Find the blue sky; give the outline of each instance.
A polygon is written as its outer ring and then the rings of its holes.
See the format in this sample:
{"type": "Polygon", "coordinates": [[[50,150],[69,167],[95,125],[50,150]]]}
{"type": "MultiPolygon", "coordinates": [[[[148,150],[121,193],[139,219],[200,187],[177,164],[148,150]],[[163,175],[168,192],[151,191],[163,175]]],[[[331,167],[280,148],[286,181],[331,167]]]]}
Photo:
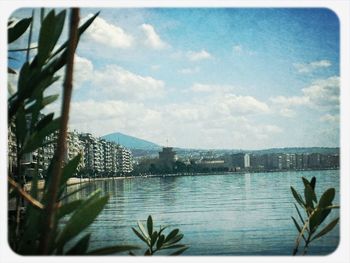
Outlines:
{"type": "MultiPolygon", "coordinates": [[[[276,147],[315,146],[339,146],[339,23],[335,14],[327,9],[233,9],[102,9],[100,15],[82,38],[77,51],[75,88],[69,128],[90,132],[98,136],[118,131],[164,145],[168,139],[170,145],[181,147],[258,149],[276,147]]],[[[82,9],[82,20],[99,10],[93,9],[82,9]]],[[[31,10],[19,10],[12,15],[18,17],[28,16],[31,10]]],[[[52,92],[59,92],[59,85],[55,86],[52,92]]],[[[24,37],[17,45],[26,42],[24,37]]],[[[57,104],[50,110],[57,110],[57,104]]]]}

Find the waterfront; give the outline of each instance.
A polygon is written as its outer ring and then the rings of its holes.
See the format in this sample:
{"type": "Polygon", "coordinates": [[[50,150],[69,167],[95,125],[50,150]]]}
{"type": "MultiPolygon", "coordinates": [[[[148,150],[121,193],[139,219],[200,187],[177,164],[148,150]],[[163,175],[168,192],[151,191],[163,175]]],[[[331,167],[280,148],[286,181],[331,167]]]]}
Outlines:
{"type": "MultiPolygon", "coordinates": [[[[131,231],[131,227],[136,225],[137,220],[145,220],[150,213],[157,225],[169,225],[173,228],[178,227],[185,235],[183,242],[191,247],[183,255],[291,255],[297,233],[291,219],[292,215],[296,216],[293,198],[290,191],[291,184],[301,193],[303,188],[301,175],[309,179],[313,176],[317,177],[316,191],[319,198],[321,192],[330,187],[336,187],[335,203],[339,203],[339,170],[334,170],[324,171],[287,172],[262,173],[172,177],[136,178],[121,180],[110,180],[93,182],[80,193],[72,198],[83,198],[97,188],[101,188],[103,192],[111,195],[109,202],[97,219],[86,231],[92,232],[91,247],[95,248],[107,245],[123,244],[141,244],[131,231]]],[[[320,255],[331,253],[336,248],[339,238],[339,227],[337,226],[330,234],[312,244],[308,253],[320,255]]],[[[335,218],[340,211],[335,210],[329,220],[335,218]]],[[[76,186],[71,186],[69,190],[73,190],[76,186]]]]}

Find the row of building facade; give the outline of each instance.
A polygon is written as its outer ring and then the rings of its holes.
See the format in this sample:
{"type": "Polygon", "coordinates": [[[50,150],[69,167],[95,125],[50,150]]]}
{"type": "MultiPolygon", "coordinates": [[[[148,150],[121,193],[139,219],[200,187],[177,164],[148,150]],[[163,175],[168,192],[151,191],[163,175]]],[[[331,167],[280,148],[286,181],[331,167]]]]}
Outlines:
{"type": "Polygon", "coordinates": [[[216,169],[224,169],[229,171],[250,170],[254,171],[275,170],[297,170],[320,169],[335,169],[339,168],[339,154],[304,153],[280,153],[260,154],[239,153],[222,156],[222,158],[210,159],[202,159],[197,163],[207,168],[216,169]]]}
{"type": "MultiPolygon", "coordinates": [[[[107,141],[103,139],[92,136],[90,133],[79,133],[76,131],[72,131],[67,133],[67,145],[64,159],[66,163],[80,153],[82,157],[78,167],[79,175],[86,177],[117,176],[123,176],[132,172],[133,168],[133,161],[132,154],[130,150],[116,143],[107,141]]],[[[55,142],[46,145],[33,152],[25,154],[20,161],[20,164],[23,169],[24,175],[31,178],[33,172],[37,169],[40,175],[44,176],[54,156],[56,146],[55,142]]],[[[9,129],[8,142],[8,148],[9,170],[10,174],[15,173],[18,163],[16,157],[17,146],[14,134],[9,129]]],[[[47,141],[56,141],[58,135],[53,133],[50,137],[46,138],[47,141]]]]}

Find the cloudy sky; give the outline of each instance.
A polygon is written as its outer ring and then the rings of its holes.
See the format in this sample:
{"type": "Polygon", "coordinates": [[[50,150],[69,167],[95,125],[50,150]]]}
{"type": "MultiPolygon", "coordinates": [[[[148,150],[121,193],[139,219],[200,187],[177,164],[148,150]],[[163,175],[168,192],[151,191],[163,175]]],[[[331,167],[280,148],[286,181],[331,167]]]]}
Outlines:
{"type": "MultiPolygon", "coordinates": [[[[339,146],[339,25],[336,15],[327,9],[102,9],[98,17],[82,38],[77,51],[75,70],[75,83],[70,120],[70,128],[100,136],[117,131],[165,145],[167,140],[169,145],[180,147],[209,148],[259,149],[275,147],[339,146]]],[[[83,21],[99,10],[82,8],[81,17],[83,21]]],[[[17,18],[29,16],[32,10],[19,10],[12,15],[17,18]]],[[[61,86],[57,84],[53,91],[59,91],[61,86]]],[[[25,37],[15,45],[26,42],[25,37]]],[[[21,62],[17,62],[13,67],[18,67],[21,62]]],[[[57,110],[58,104],[51,109],[57,110]]]]}

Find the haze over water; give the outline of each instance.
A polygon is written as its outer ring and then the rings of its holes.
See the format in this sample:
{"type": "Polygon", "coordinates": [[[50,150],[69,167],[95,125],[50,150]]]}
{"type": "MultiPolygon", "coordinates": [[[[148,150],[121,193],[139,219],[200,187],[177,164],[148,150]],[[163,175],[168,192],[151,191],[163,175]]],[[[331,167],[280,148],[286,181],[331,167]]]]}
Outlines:
{"type": "MultiPolygon", "coordinates": [[[[117,180],[98,181],[91,183],[89,187],[83,190],[81,195],[87,195],[97,188],[102,188],[103,192],[111,195],[108,203],[97,219],[86,231],[92,232],[91,248],[121,244],[137,244],[144,247],[133,233],[131,227],[137,227],[137,220],[146,220],[148,215],[152,215],[156,225],[168,225],[172,228],[179,228],[185,236],[182,242],[191,246],[183,255],[291,255],[297,235],[297,231],[292,221],[291,216],[297,217],[290,186],[295,187],[299,193],[303,195],[303,185],[301,179],[302,175],[310,180],[314,175],[317,179],[316,190],[318,198],[327,188],[336,187],[335,204],[339,204],[339,170],[322,171],[256,173],[197,176],[140,178],[117,180]]],[[[331,253],[336,249],[339,239],[339,225],[332,232],[310,245],[309,254],[323,255],[331,253]]],[[[333,210],[327,222],[339,216],[339,210],[333,210]]]]}

